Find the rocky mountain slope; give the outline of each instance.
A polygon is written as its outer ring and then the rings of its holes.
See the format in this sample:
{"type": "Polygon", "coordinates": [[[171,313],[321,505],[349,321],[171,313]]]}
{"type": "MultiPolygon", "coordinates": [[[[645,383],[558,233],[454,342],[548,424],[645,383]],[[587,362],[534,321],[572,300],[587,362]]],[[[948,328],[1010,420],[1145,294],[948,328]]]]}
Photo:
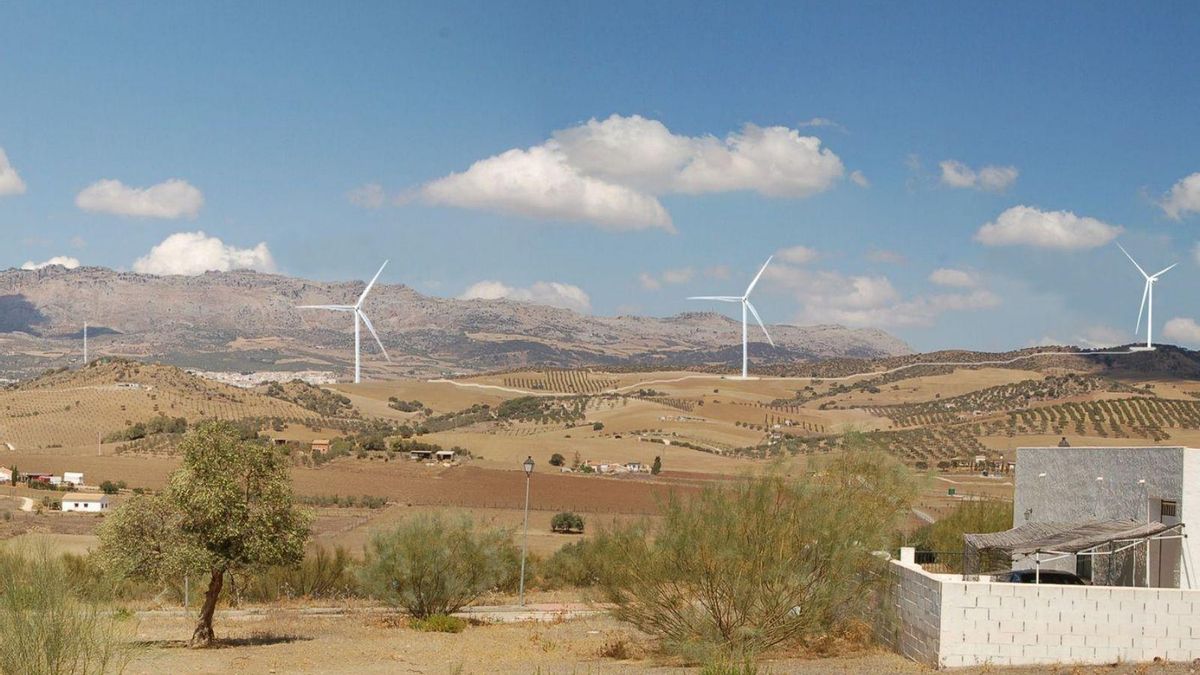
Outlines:
{"type": "MultiPolygon", "coordinates": [[[[352,361],[351,318],[343,313],[294,309],[297,304],[351,303],[363,289],[363,282],[322,282],[244,271],[206,274],[194,277],[145,275],[92,267],[69,270],[55,266],[37,270],[0,271],[0,369],[12,376],[79,360],[82,323],[89,322],[92,353],[150,358],[186,367],[236,371],[326,369],[343,372],[352,361]]],[[[448,371],[475,371],[538,365],[561,367],[639,365],[660,367],[739,362],[738,323],[716,313],[687,313],[667,318],[590,316],[563,309],[506,300],[461,300],[425,296],[403,285],[379,284],[368,300],[367,309],[395,363],[387,365],[364,329],[364,368],[378,372],[425,374],[448,371]]],[[[757,361],[781,363],[838,357],[865,358],[909,354],[908,345],[883,331],[832,326],[777,326],[771,328],[778,348],[753,342],[752,353],[757,361]]]]}

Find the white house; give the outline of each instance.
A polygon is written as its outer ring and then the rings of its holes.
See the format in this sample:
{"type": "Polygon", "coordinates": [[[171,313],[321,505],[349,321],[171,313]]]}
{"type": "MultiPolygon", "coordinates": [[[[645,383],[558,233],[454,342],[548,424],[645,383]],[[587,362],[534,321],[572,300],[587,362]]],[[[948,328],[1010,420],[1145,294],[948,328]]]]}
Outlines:
{"type": "Polygon", "coordinates": [[[68,492],[63,495],[62,500],[62,512],[83,512],[96,513],[105,512],[109,510],[108,496],[103,494],[89,493],[80,493],[68,492]]]}
{"type": "Polygon", "coordinates": [[[12,478],[13,474],[12,470],[6,467],[0,467],[0,484],[9,484],[12,482],[12,478]]]}
{"type": "Polygon", "coordinates": [[[1187,537],[1187,525],[1200,521],[1200,448],[1169,447],[1022,447],[1016,451],[1013,529],[1001,532],[964,535],[963,575],[917,564],[914,549],[901,549],[900,560],[891,562],[897,587],[890,601],[897,622],[881,635],[902,654],[932,667],[1049,665],[1054,664],[1094,665],[1165,660],[1184,663],[1200,658],[1200,574],[1200,537],[1187,537]],[[1038,576],[1058,570],[1074,572],[1091,584],[1063,583],[1070,578],[1038,576]],[[1017,576],[1021,583],[1010,583],[1013,569],[1034,572],[1017,576]]]}
{"type": "MultiPolygon", "coordinates": [[[[1130,549],[1149,553],[1149,565],[1144,558],[1128,566],[1118,585],[1185,588],[1200,588],[1194,564],[1200,563],[1200,537],[1182,537],[1193,523],[1200,523],[1200,449],[1176,447],[1054,447],[1018,448],[1016,458],[1014,509],[1014,528],[1029,523],[1083,523],[1103,521],[1121,521],[1178,526],[1175,536],[1152,541],[1147,546],[1130,549]]],[[[1069,555],[1049,563],[1048,567],[1077,572],[1086,577],[1108,562],[1102,549],[1092,556],[1069,555]]]]}
{"type": "Polygon", "coordinates": [[[83,484],[84,480],[84,474],[81,472],[63,472],[62,482],[75,486],[79,486],[83,484]]]}

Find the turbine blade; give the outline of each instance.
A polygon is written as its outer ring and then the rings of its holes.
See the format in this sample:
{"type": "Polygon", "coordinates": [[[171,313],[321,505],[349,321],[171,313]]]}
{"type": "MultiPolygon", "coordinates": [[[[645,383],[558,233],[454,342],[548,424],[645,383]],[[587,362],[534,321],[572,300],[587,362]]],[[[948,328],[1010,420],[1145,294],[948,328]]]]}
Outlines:
{"type": "Polygon", "coordinates": [[[390,260],[385,260],[377,272],[361,294],[354,307],[360,307],[375,283],[390,260]]]}
{"type": "Polygon", "coordinates": [[[362,320],[374,338],[381,351],[385,357],[386,360],[390,362],[391,360],[369,318],[360,310],[356,310],[357,314],[362,320]]]}
{"type": "Polygon", "coordinates": [[[1144,277],[1149,277],[1144,270],[1123,247],[1118,242],[1117,245],[1118,247],[1135,266],[1144,277]]]}
{"type": "Polygon", "coordinates": [[[1147,280],[1142,298],[1141,304],[1138,315],[1137,322],[1135,329],[1135,335],[1140,332],[1140,324],[1145,308],[1148,295],[1150,291],[1150,281],[1147,280]]]}
{"type": "Polygon", "coordinates": [[[764,323],[761,319],[755,308],[749,300],[743,300],[744,304],[750,311],[760,326],[760,327],[766,336],[770,345],[774,347],[774,342],[766,328],[764,323]]]}
{"type": "Polygon", "coordinates": [[[749,297],[758,282],[773,258],[772,254],[766,261],[760,269],[747,288],[743,297],[749,297]]]}
{"type": "Polygon", "coordinates": [[[1151,276],[1156,278],[1178,265],[1178,263],[1175,263],[1151,276]]]}
{"type": "Polygon", "coordinates": [[[742,298],[734,296],[693,296],[686,298],[689,300],[707,300],[727,302],[737,302],[742,300],[742,298]]]}
{"type": "Polygon", "coordinates": [[[299,309],[321,309],[339,311],[352,311],[355,307],[344,305],[304,305],[295,307],[299,309]]]}

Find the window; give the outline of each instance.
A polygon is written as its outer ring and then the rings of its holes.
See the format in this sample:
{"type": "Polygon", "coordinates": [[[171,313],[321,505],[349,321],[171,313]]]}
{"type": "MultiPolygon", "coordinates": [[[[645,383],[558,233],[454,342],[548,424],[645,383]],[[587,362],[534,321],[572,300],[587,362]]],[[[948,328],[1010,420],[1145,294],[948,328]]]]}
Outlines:
{"type": "Polygon", "coordinates": [[[1177,517],[1177,502],[1173,501],[1164,501],[1161,502],[1161,508],[1160,513],[1162,517],[1177,517]]]}

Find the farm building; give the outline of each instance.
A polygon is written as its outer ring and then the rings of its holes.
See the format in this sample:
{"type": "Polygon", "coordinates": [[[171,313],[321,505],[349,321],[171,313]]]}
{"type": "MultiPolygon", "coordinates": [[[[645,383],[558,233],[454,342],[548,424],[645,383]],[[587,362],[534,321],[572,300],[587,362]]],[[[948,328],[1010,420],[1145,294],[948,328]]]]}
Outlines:
{"type": "Polygon", "coordinates": [[[410,459],[414,461],[427,461],[433,459],[434,453],[432,450],[420,449],[414,449],[409,452],[410,459]]]}
{"type": "Polygon", "coordinates": [[[51,473],[37,472],[22,473],[22,478],[25,482],[32,483],[36,482],[49,484],[53,476],[51,473]]]}
{"type": "Polygon", "coordinates": [[[81,472],[64,472],[62,478],[62,482],[68,484],[75,486],[83,485],[84,481],[84,474],[81,472]]]}
{"type": "Polygon", "coordinates": [[[457,453],[453,450],[440,450],[435,452],[435,459],[440,462],[449,462],[454,461],[457,453]]]}
{"type": "Polygon", "coordinates": [[[13,473],[11,469],[4,467],[0,467],[0,484],[12,484],[13,473]]]}
{"type": "Polygon", "coordinates": [[[1002,532],[965,535],[961,574],[917,563],[914,549],[904,549],[892,566],[896,587],[891,601],[899,621],[882,635],[900,654],[934,667],[1030,665],[1165,661],[1190,662],[1200,656],[1200,579],[1194,566],[1198,544],[1185,536],[1185,524],[1200,517],[1200,449],[1180,447],[1041,447],[1017,449],[1013,528],[1002,532]]]}
{"type": "Polygon", "coordinates": [[[311,450],[314,452],[327,453],[330,449],[330,440],[326,439],[318,439],[312,441],[311,450]]]}
{"type": "Polygon", "coordinates": [[[89,493],[78,493],[68,492],[63,495],[62,502],[62,512],[88,512],[93,513],[106,512],[108,509],[108,496],[103,494],[89,493]]]}

